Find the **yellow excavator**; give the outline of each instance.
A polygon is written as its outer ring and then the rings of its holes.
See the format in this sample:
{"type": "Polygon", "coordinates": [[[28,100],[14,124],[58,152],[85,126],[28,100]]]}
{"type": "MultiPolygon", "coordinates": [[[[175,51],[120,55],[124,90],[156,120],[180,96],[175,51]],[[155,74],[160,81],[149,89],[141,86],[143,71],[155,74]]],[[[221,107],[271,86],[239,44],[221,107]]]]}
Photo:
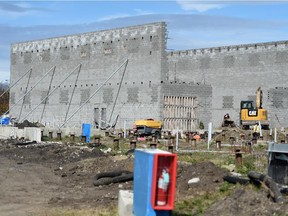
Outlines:
{"type": "Polygon", "coordinates": [[[262,129],[269,129],[269,122],[267,116],[267,110],[262,107],[262,101],[263,93],[261,89],[261,87],[259,87],[256,92],[256,107],[253,106],[253,101],[241,101],[240,104],[240,126],[244,129],[248,129],[255,124],[260,122],[262,129]]]}

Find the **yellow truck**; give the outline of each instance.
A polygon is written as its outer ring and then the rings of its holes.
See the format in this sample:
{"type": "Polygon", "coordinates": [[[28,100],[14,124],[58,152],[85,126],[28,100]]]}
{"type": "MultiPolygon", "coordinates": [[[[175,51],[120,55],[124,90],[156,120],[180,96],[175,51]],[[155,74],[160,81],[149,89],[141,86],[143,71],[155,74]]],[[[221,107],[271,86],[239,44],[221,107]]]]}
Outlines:
{"type": "Polygon", "coordinates": [[[260,122],[262,128],[265,129],[269,129],[269,122],[267,116],[267,110],[263,108],[262,107],[262,92],[261,87],[259,87],[256,92],[256,107],[253,107],[253,101],[241,101],[240,104],[240,124],[243,129],[248,129],[251,127],[250,126],[254,125],[259,122],[260,122]]]}
{"type": "Polygon", "coordinates": [[[161,136],[162,124],[162,122],[157,120],[151,119],[141,119],[143,120],[139,120],[135,121],[134,126],[135,132],[140,136],[155,136],[158,138],[162,137],[161,136]]]}

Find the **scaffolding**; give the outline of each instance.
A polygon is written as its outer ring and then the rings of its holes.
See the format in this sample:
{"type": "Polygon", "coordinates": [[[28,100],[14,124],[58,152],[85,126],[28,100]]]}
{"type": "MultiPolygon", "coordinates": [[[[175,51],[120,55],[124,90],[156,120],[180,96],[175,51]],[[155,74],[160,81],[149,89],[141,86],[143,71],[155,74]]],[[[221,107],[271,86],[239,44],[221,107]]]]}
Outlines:
{"type": "Polygon", "coordinates": [[[196,113],[196,97],[190,97],[170,96],[164,96],[163,125],[163,129],[166,130],[172,130],[176,128],[179,128],[179,130],[186,131],[195,131],[197,128],[197,123],[198,121],[196,113]]]}

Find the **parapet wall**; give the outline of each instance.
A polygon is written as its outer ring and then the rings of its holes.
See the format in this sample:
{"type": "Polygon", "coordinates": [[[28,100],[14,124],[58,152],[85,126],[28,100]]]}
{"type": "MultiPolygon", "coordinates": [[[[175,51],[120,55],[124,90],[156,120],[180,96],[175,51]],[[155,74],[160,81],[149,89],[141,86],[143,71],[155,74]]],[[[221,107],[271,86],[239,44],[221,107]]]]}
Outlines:
{"type": "Polygon", "coordinates": [[[178,55],[182,56],[189,55],[201,55],[209,53],[215,54],[220,53],[226,53],[238,51],[253,50],[261,50],[261,51],[274,49],[275,47],[281,48],[279,49],[284,48],[284,49],[288,47],[288,41],[277,41],[273,42],[259,43],[249,44],[235,45],[227,46],[215,47],[186,50],[181,50],[177,51],[169,52],[169,55],[173,56],[174,55],[178,55]]]}

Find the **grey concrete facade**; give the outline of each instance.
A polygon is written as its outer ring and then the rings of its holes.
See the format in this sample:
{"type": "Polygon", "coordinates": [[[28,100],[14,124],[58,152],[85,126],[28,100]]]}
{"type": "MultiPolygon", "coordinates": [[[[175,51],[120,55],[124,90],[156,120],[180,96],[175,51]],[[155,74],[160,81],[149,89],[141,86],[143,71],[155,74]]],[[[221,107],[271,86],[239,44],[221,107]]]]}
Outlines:
{"type": "Polygon", "coordinates": [[[46,97],[50,85],[51,91],[61,85],[48,99],[44,107],[45,101],[30,115],[26,119],[33,122],[38,121],[50,127],[57,127],[63,123],[68,111],[68,118],[91,96],[100,88],[99,92],[77,113],[65,126],[69,127],[78,126],[83,122],[94,124],[96,120],[103,127],[107,123],[113,123],[119,114],[117,127],[123,127],[125,120],[130,127],[137,118],[154,118],[159,119],[161,115],[161,96],[160,85],[165,76],[167,69],[166,52],[166,23],[155,23],[146,25],[102,31],[29,42],[13,44],[11,50],[11,83],[13,83],[28,70],[32,68],[31,78],[27,75],[22,79],[20,84],[11,90],[10,107],[15,106],[9,113],[20,120],[24,117],[46,97]],[[53,76],[53,69],[43,79],[24,99],[19,101],[24,94],[27,86],[29,91],[52,67],[56,68],[53,76]],[[60,83],[76,68],[75,72],[62,84],[60,83]],[[118,68],[119,71],[101,87],[102,85],[118,68]],[[119,70],[119,66],[128,60],[126,71],[124,64],[119,70]],[[123,82],[120,81],[125,70],[123,82]]]}
{"type": "Polygon", "coordinates": [[[161,22],[129,27],[81,34],[28,42],[13,44],[11,48],[11,83],[15,82],[23,74],[32,69],[31,77],[28,73],[10,93],[10,115],[21,120],[34,109],[32,113],[25,118],[32,122],[39,121],[49,127],[56,127],[60,125],[82,106],[83,106],[67,123],[64,127],[81,127],[81,123],[90,123],[96,127],[95,121],[102,126],[108,123],[113,123],[119,114],[116,128],[123,128],[126,121],[126,127],[132,127],[133,122],[138,119],[147,118],[163,119],[164,96],[195,97],[197,102],[197,118],[207,126],[208,122],[212,121],[215,127],[220,126],[224,115],[228,112],[237,123],[239,119],[240,101],[250,99],[255,100],[256,89],[261,86],[263,90],[263,105],[268,111],[268,116],[272,126],[288,126],[287,106],[288,102],[287,90],[288,73],[287,69],[288,51],[288,45],[287,41],[213,48],[166,52],[166,24],[161,22]],[[99,91],[84,106],[84,104],[98,89],[99,91]],[[48,99],[44,100],[48,93],[54,91],[48,99]],[[122,64],[128,59],[127,68],[122,64]],[[31,92],[22,98],[31,88],[31,92]],[[114,76],[107,80],[115,72],[114,76]],[[41,78],[39,84],[34,87],[41,78]],[[123,81],[121,82],[124,71],[123,81]],[[48,72],[47,76],[43,77],[48,72]],[[72,72],[71,76],[67,77],[72,72]]]}
{"type": "Polygon", "coordinates": [[[240,100],[256,100],[256,90],[260,85],[263,91],[263,107],[267,109],[271,127],[288,127],[288,98],[287,93],[288,83],[288,41],[279,41],[277,42],[262,43],[232,46],[219,47],[170,52],[168,55],[169,75],[169,80],[179,82],[192,82],[202,84],[207,84],[212,86],[212,104],[211,108],[212,116],[212,121],[215,127],[220,126],[225,114],[229,113],[233,120],[239,124],[240,100]]]}

